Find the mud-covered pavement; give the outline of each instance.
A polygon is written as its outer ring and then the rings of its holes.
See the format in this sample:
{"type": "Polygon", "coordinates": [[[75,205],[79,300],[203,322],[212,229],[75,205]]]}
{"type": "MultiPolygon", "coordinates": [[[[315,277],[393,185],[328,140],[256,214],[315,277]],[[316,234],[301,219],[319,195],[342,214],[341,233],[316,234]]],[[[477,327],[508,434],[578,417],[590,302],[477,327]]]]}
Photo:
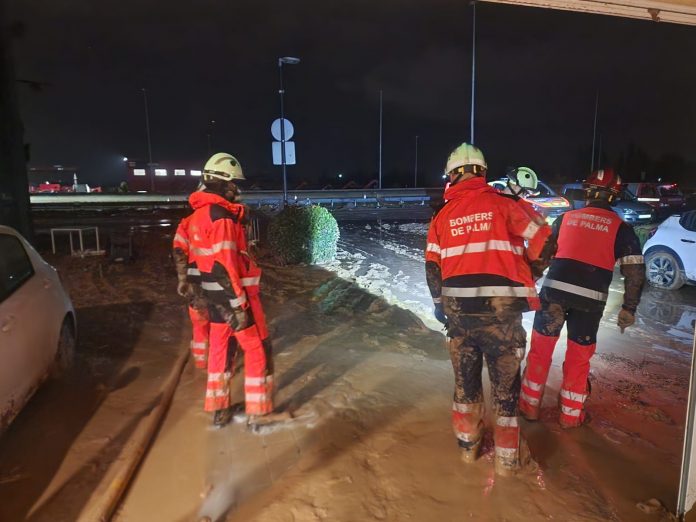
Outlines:
{"type": "MultiPolygon", "coordinates": [[[[591,423],[579,430],[563,431],[557,426],[556,396],[560,380],[564,338],[558,343],[540,423],[524,423],[523,429],[541,471],[518,479],[498,479],[493,473],[490,439],[482,459],[469,468],[460,463],[449,420],[454,379],[441,332],[424,327],[421,319],[432,325],[418,251],[422,235],[414,224],[403,231],[413,237],[405,241],[391,229],[371,230],[387,240],[384,247],[370,235],[367,241],[343,235],[339,264],[328,267],[348,279],[321,268],[265,268],[263,291],[276,351],[277,406],[294,413],[292,422],[251,434],[242,422],[214,431],[203,409],[204,373],[187,364],[168,414],[115,518],[121,521],[187,521],[210,515],[212,520],[305,521],[420,520],[479,520],[658,521],[661,515],[642,513],[635,504],[653,497],[675,509],[691,349],[690,324],[696,316],[696,288],[685,288],[675,293],[646,290],[636,325],[620,335],[615,323],[621,288],[616,280],[602,326],[592,372],[591,423]],[[396,304],[413,309],[419,317],[396,304]]],[[[81,358],[73,377],[47,383],[0,442],[0,520],[75,520],[138,420],[156,399],[160,384],[181,349],[186,349],[189,332],[181,303],[174,293],[174,277],[167,251],[172,230],[165,227],[136,234],[138,250],[152,254],[129,265],[113,264],[101,259],[72,260],[60,268],[80,314],[81,358]]],[[[236,378],[236,399],[242,399],[240,378],[236,378]]]]}

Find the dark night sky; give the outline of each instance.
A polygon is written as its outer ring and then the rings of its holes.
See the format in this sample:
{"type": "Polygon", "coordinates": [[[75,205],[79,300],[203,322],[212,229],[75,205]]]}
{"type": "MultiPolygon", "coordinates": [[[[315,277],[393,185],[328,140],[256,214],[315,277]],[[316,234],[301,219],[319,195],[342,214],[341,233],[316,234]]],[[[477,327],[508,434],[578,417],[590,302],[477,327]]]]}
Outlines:
{"type": "MultiPolygon", "coordinates": [[[[214,148],[236,154],[249,176],[280,176],[279,168],[271,165],[269,125],[278,115],[277,57],[287,55],[300,56],[302,64],[285,67],[287,117],[295,123],[298,165],[290,170],[290,184],[342,172],[368,178],[377,168],[379,89],[384,91],[384,185],[412,181],[415,135],[419,135],[419,173],[435,185],[450,148],[469,137],[471,7],[463,0],[296,1],[238,0],[158,1],[10,0],[10,18],[25,23],[26,31],[14,44],[18,78],[50,82],[40,93],[20,85],[21,109],[34,164],[72,164],[81,167],[83,181],[115,185],[124,173],[121,156],[146,158],[142,86],[148,89],[154,160],[205,161],[209,120],[215,119],[214,148]]],[[[600,90],[599,128],[603,148],[614,160],[630,141],[641,145],[653,157],[672,152],[696,161],[696,28],[609,17],[491,4],[478,4],[476,143],[483,149],[495,177],[510,164],[528,164],[545,176],[583,177],[589,168],[595,93],[600,90]]]]}

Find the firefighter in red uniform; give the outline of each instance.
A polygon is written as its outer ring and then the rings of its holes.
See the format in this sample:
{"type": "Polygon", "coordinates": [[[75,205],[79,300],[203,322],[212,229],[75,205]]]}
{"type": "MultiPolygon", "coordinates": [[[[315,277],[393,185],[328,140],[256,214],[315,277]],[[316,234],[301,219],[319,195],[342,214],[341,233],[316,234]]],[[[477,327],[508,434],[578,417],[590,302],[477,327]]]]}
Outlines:
{"type": "Polygon", "coordinates": [[[188,227],[191,215],[182,219],[177,228],[173,243],[173,255],[178,277],[177,293],[187,299],[189,316],[192,324],[192,340],[190,346],[196,368],[206,368],[209,343],[210,324],[208,317],[207,304],[202,294],[200,272],[191,253],[188,235],[188,227]]]}
{"type": "Polygon", "coordinates": [[[543,308],[535,314],[531,345],[523,378],[519,409],[527,420],[538,420],[545,386],[555,346],[565,322],[568,327],[567,343],[560,394],[560,425],[566,428],[577,427],[587,420],[584,405],[590,391],[588,379],[591,358],[595,351],[597,332],[606,302],[615,264],[618,260],[625,283],[623,303],[618,315],[618,325],[621,330],[633,324],[645,277],[645,267],[638,238],[632,228],[620,219],[610,206],[621,188],[621,180],[612,169],[595,171],[585,183],[587,206],[564,214],[553,223],[552,243],[557,242],[557,249],[540,293],[543,308]]]}
{"type": "Polygon", "coordinates": [[[217,153],[208,160],[202,174],[205,190],[193,193],[188,201],[195,210],[188,223],[190,250],[201,274],[201,285],[208,307],[210,322],[210,344],[208,358],[208,377],[204,410],[214,412],[214,425],[225,425],[231,418],[230,384],[237,345],[243,350],[245,374],[245,409],[251,424],[272,412],[272,392],[273,386],[272,363],[265,322],[259,296],[259,280],[261,272],[248,254],[245,234],[246,208],[237,202],[239,191],[236,183],[245,179],[239,162],[229,154],[217,153]]]}
{"type": "Polygon", "coordinates": [[[526,333],[522,326],[522,312],[538,306],[538,298],[527,260],[537,260],[550,233],[549,225],[536,223],[518,204],[514,198],[500,193],[485,182],[487,165],[480,149],[465,143],[454,150],[448,159],[446,170],[450,183],[444,196],[447,201],[434,217],[429,228],[426,252],[426,277],[435,306],[435,316],[447,326],[448,345],[455,374],[455,389],[452,416],[453,428],[461,449],[463,462],[472,462],[477,458],[482,436],[484,413],[482,382],[483,357],[487,363],[491,384],[496,419],[494,429],[496,474],[513,475],[527,462],[526,445],[522,442],[518,421],[518,400],[520,388],[520,366],[526,346],[526,333]]]}

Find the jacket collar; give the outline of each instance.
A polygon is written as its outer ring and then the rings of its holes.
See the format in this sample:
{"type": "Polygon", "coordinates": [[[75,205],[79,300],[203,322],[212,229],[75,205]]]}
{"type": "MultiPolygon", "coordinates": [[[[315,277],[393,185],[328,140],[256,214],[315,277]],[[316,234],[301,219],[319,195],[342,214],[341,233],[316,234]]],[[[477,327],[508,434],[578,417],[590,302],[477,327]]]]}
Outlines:
{"type": "Polygon", "coordinates": [[[244,205],[237,203],[233,203],[228,201],[220,195],[211,192],[203,191],[199,191],[192,193],[189,197],[189,203],[194,210],[203,207],[213,205],[218,205],[241,218],[244,212],[244,205]]]}
{"type": "Polygon", "coordinates": [[[447,188],[444,195],[445,200],[459,199],[472,196],[476,192],[497,192],[487,184],[485,178],[481,176],[477,176],[463,181],[461,181],[447,188]]]}

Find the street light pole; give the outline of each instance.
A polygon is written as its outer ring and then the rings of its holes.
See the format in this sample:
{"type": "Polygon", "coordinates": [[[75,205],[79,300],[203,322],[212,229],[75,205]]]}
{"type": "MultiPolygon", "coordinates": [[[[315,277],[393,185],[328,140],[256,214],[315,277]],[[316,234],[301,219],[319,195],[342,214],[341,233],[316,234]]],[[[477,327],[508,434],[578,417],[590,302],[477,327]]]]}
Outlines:
{"type": "Polygon", "coordinates": [[[287,204],[287,186],[286,163],[285,133],[284,102],[283,71],[283,64],[295,65],[301,62],[299,58],[287,56],[289,57],[282,57],[278,59],[279,75],[279,86],[280,108],[280,120],[281,142],[281,158],[283,181],[283,209],[287,204]]]}
{"type": "Polygon", "coordinates": [[[207,136],[208,146],[208,156],[212,155],[213,141],[213,136],[214,130],[215,120],[210,120],[209,125],[207,136]]]}
{"type": "Polygon", "coordinates": [[[151,180],[151,192],[155,192],[155,187],[154,172],[152,166],[152,152],[150,130],[149,115],[149,111],[147,95],[146,88],[142,88],[143,98],[144,98],[145,118],[147,140],[148,154],[148,169],[151,180]]]}
{"type": "Polygon", "coordinates": [[[415,137],[415,151],[414,172],[414,188],[417,188],[417,184],[418,162],[418,141],[419,137],[417,134],[415,137]]]}
{"type": "Polygon", "coordinates": [[[380,90],[380,95],[379,118],[379,154],[378,177],[378,187],[381,191],[382,187],[382,142],[383,120],[383,92],[384,91],[380,90]]]}
{"type": "Polygon", "coordinates": [[[472,59],[471,90],[471,103],[470,126],[470,140],[471,144],[474,144],[474,131],[475,109],[475,89],[476,67],[476,3],[474,0],[472,3],[473,20],[472,35],[472,59]]]}
{"type": "Polygon", "coordinates": [[[592,150],[591,167],[590,172],[594,171],[595,152],[596,136],[597,124],[598,108],[599,96],[599,92],[597,89],[594,117],[593,131],[592,150]]]}

